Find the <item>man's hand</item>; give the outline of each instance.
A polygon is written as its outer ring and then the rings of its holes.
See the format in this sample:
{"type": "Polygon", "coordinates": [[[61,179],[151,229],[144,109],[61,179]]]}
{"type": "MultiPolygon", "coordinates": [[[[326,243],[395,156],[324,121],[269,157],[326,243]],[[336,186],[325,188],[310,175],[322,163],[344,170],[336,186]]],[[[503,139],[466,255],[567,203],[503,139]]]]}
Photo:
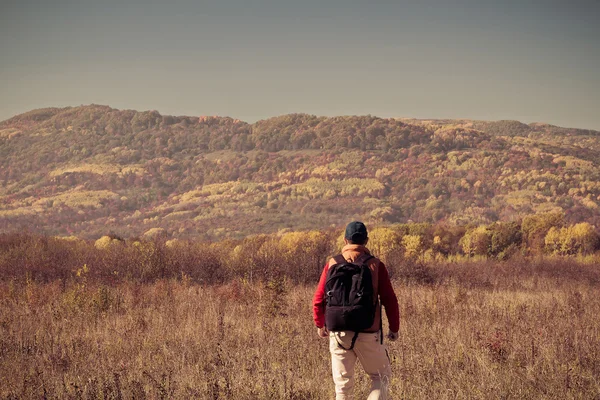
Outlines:
{"type": "Polygon", "coordinates": [[[387,339],[391,340],[389,341],[394,341],[398,339],[399,335],[398,332],[395,332],[389,331],[387,335],[387,339]]]}
{"type": "Polygon", "coordinates": [[[325,338],[329,336],[329,333],[326,327],[320,327],[322,328],[318,328],[318,336],[322,338],[325,338]]]}

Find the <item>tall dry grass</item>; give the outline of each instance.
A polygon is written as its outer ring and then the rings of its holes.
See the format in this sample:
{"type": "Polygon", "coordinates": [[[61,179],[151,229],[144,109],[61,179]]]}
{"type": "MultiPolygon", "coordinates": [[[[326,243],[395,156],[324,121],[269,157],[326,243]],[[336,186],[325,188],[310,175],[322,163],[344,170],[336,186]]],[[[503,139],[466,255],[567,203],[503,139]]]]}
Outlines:
{"type": "MultiPolygon", "coordinates": [[[[204,243],[116,242],[102,249],[83,241],[68,241],[33,235],[0,235],[0,399],[190,399],[329,399],[333,395],[327,342],[317,337],[311,315],[311,297],[324,260],[335,250],[336,233],[316,233],[310,249],[294,245],[295,236],[283,247],[274,236],[258,236],[237,242],[204,243]]],[[[388,344],[394,373],[390,388],[395,399],[600,399],[600,268],[597,258],[513,258],[505,262],[454,258],[426,262],[390,252],[386,260],[398,295],[401,313],[400,340],[388,344]]],[[[359,375],[356,398],[366,397],[369,383],[364,375],[359,375]]]]}
{"type": "MultiPolygon", "coordinates": [[[[79,269],[69,281],[59,280],[46,283],[7,281],[0,283],[0,399],[56,398],[61,399],[188,399],[330,399],[333,394],[327,343],[317,337],[311,318],[312,285],[299,285],[285,279],[273,279],[266,283],[237,279],[221,285],[203,286],[188,279],[164,279],[149,283],[124,281],[111,285],[92,281],[93,271],[79,269]]],[[[577,266],[540,261],[527,264],[510,263],[421,266],[415,278],[394,281],[401,312],[400,340],[388,344],[394,370],[390,389],[394,399],[600,399],[600,303],[597,266],[579,266],[579,274],[561,270],[577,266]],[[429,284],[418,280],[430,275],[429,284]]],[[[356,398],[365,398],[369,386],[365,375],[359,375],[356,398]]]]}

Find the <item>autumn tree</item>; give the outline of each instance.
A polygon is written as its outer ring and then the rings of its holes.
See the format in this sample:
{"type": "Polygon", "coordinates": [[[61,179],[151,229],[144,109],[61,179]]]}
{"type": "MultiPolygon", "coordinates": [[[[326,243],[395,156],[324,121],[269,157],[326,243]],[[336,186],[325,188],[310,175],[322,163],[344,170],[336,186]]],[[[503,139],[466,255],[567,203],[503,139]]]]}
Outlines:
{"type": "Polygon", "coordinates": [[[564,215],[561,213],[556,213],[545,213],[526,216],[523,220],[521,225],[521,229],[524,242],[532,252],[541,252],[544,248],[544,239],[551,227],[561,228],[564,224],[564,215]]]}
{"type": "Polygon", "coordinates": [[[490,240],[490,246],[488,255],[502,259],[508,257],[512,252],[516,251],[521,243],[522,237],[521,228],[518,222],[496,222],[487,227],[491,235],[490,240]]]}
{"type": "Polygon", "coordinates": [[[588,254],[596,250],[600,243],[598,235],[592,225],[585,222],[561,228],[552,227],[547,233],[544,240],[547,250],[555,254],[561,255],[588,254]]]}
{"type": "Polygon", "coordinates": [[[333,251],[332,247],[333,242],[329,236],[324,232],[318,231],[310,231],[306,232],[288,232],[281,235],[278,245],[280,257],[280,263],[288,266],[286,274],[296,281],[301,282],[307,282],[316,279],[319,275],[327,258],[333,251]]]}
{"type": "Polygon", "coordinates": [[[418,257],[422,254],[423,250],[423,241],[421,235],[406,235],[402,237],[402,245],[405,250],[405,256],[408,258],[413,258],[418,257]]]}
{"type": "Polygon", "coordinates": [[[396,254],[401,251],[402,245],[401,247],[402,236],[399,232],[387,227],[376,227],[369,232],[369,243],[368,245],[371,251],[385,263],[389,263],[390,259],[396,257],[389,257],[396,254]]]}
{"type": "Polygon", "coordinates": [[[464,253],[469,256],[480,255],[486,256],[490,253],[492,233],[486,226],[482,225],[478,227],[467,231],[460,241],[460,244],[464,253]]]}

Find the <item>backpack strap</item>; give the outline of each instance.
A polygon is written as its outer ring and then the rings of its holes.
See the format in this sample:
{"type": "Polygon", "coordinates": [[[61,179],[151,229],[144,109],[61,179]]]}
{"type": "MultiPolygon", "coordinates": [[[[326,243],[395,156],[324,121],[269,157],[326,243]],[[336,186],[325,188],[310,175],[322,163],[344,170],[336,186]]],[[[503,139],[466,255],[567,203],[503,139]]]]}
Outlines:
{"type": "Polygon", "coordinates": [[[339,347],[345,350],[351,350],[355,347],[354,346],[359,334],[359,332],[355,332],[353,338],[352,338],[350,347],[347,348],[342,345],[338,339],[334,332],[334,336],[339,347]]]}
{"type": "Polygon", "coordinates": [[[383,326],[383,309],[381,301],[380,300],[379,305],[380,313],[380,343],[382,346],[384,341],[383,326]]]}
{"type": "Polygon", "coordinates": [[[356,264],[362,264],[367,265],[367,262],[371,259],[375,257],[371,255],[366,253],[362,253],[354,262],[356,264]]]}
{"type": "MultiPolygon", "coordinates": [[[[366,265],[369,260],[375,257],[371,255],[366,253],[361,253],[358,258],[351,262],[357,264],[364,264],[366,265]]],[[[335,263],[330,265],[331,266],[337,264],[346,263],[350,262],[341,254],[332,257],[335,263]]]]}
{"type": "Polygon", "coordinates": [[[346,263],[347,261],[343,255],[341,254],[339,254],[331,258],[335,261],[335,264],[329,265],[331,266],[337,264],[346,263]]]}

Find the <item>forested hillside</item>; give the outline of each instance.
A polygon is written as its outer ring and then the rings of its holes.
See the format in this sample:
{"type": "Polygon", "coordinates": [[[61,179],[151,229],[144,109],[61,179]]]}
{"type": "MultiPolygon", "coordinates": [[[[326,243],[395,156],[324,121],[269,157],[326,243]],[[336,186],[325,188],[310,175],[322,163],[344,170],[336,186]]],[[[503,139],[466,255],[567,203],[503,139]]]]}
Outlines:
{"type": "Polygon", "coordinates": [[[371,116],[323,117],[301,114],[284,115],[250,124],[227,117],[162,116],[157,112],[140,112],[93,105],[89,106],[33,110],[0,123],[0,232],[28,230],[39,233],[97,238],[110,232],[123,237],[159,234],[174,238],[220,239],[289,229],[297,230],[339,227],[353,217],[377,224],[424,222],[458,225],[490,224],[495,221],[517,221],[528,215],[546,212],[562,213],[567,224],[585,221],[600,227],[600,132],[565,128],[538,123],[526,125],[517,121],[495,121],[384,119],[371,116]]]}

